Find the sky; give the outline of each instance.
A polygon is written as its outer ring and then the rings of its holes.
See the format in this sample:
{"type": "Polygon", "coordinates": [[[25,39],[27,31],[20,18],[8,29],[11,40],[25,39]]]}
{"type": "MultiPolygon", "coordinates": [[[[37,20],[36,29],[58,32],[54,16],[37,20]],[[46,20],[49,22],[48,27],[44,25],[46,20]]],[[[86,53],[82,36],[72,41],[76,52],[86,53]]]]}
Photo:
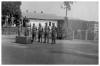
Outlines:
{"type": "MultiPolygon", "coordinates": [[[[84,2],[80,1],[74,1],[73,5],[71,5],[71,9],[72,10],[68,11],[68,17],[76,19],[79,19],[91,21],[98,21],[98,8],[99,10],[98,6],[98,2],[94,1],[88,1],[84,2]]],[[[58,16],[65,16],[66,12],[64,11],[66,10],[60,7],[63,6],[63,2],[61,1],[55,1],[57,2],[53,1],[40,1],[38,2],[34,1],[36,2],[32,1],[28,1],[26,2],[22,1],[22,3],[21,8],[22,12],[26,12],[27,9],[29,12],[33,12],[36,11],[37,13],[41,13],[39,12],[43,11],[43,13],[50,14],[56,14],[58,16]]]]}

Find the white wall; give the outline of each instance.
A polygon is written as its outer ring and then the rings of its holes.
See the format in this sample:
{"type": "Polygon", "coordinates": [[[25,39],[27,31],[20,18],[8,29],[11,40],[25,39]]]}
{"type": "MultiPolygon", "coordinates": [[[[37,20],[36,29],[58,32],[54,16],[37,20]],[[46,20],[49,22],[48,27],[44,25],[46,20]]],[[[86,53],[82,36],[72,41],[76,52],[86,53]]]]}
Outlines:
{"type": "MultiPolygon", "coordinates": [[[[29,23],[31,24],[31,28],[32,27],[34,23],[37,28],[39,26],[39,22],[41,24],[43,28],[45,27],[45,23],[47,23],[49,26],[49,22],[51,22],[51,26],[52,26],[52,23],[55,23],[56,28],[57,26],[57,21],[49,20],[32,20],[31,18],[29,23]]],[[[50,28],[51,28],[51,27],[50,27],[50,28]]]]}

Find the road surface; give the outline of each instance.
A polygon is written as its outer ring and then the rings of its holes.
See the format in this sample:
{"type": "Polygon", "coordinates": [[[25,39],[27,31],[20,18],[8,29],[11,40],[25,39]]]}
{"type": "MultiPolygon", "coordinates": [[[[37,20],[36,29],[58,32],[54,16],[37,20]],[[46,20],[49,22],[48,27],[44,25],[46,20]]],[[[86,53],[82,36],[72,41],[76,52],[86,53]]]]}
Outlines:
{"type": "Polygon", "coordinates": [[[96,42],[85,41],[79,40],[57,40],[57,44],[51,45],[52,44],[47,44],[35,42],[31,44],[21,44],[15,43],[15,36],[13,35],[5,36],[4,34],[2,37],[2,64],[98,64],[98,43],[96,42]]]}

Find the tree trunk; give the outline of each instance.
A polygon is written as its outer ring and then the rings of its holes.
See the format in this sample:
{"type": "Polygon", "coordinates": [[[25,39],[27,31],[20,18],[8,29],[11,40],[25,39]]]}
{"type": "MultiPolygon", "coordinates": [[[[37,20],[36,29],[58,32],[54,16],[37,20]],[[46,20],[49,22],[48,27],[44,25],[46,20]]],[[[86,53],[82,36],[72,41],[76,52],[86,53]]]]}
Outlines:
{"type": "Polygon", "coordinates": [[[67,40],[67,38],[68,34],[67,36],[68,32],[68,21],[67,17],[65,17],[64,22],[64,35],[67,40]]]}

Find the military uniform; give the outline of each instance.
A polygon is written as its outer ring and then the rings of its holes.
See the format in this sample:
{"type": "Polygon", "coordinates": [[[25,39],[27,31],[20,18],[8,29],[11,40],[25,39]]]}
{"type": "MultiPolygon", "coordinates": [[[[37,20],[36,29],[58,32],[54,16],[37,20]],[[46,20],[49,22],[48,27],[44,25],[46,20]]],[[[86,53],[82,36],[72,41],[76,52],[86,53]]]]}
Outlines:
{"type": "Polygon", "coordinates": [[[54,26],[52,26],[51,30],[52,32],[51,33],[52,43],[56,44],[54,43],[56,43],[55,39],[56,41],[56,34],[57,36],[56,31],[56,27],[54,26]]]}
{"type": "Polygon", "coordinates": [[[49,43],[49,38],[50,28],[47,26],[45,26],[44,31],[44,43],[47,43],[45,42],[49,43]]]}
{"type": "Polygon", "coordinates": [[[42,42],[42,40],[43,28],[40,26],[39,25],[38,32],[38,42],[42,42]]]}
{"type": "Polygon", "coordinates": [[[33,41],[36,40],[36,33],[37,29],[34,25],[32,28],[32,39],[33,41]]]}
{"type": "Polygon", "coordinates": [[[18,21],[18,25],[17,23],[18,27],[18,36],[20,36],[21,32],[21,25],[19,19],[18,21]]]}

